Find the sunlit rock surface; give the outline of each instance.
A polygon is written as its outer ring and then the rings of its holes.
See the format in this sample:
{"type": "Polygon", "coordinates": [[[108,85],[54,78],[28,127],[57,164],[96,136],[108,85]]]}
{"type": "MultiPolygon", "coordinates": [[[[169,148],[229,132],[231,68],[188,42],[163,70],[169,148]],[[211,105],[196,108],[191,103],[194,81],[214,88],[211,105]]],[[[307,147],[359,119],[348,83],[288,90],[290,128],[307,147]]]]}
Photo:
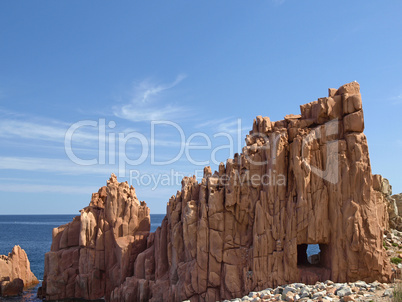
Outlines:
{"type": "Polygon", "coordinates": [[[30,264],[26,252],[19,246],[17,245],[13,247],[12,252],[7,255],[9,256],[0,255],[0,296],[14,296],[22,294],[23,289],[34,285],[40,283],[30,269],[30,264]]]}
{"type": "Polygon", "coordinates": [[[388,226],[388,213],[384,195],[371,172],[367,141],[363,133],[364,123],[359,83],[353,82],[336,89],[329,89],[329,96],[301,106],[301,115],[288,115],[282,121],[273,122],[267,117],[257,116],[242,153],[220,165],[218,171],[214,173],[206,166],[203,179],[199,182],[194,178],[183,178],[181,191],[170,198],[165,219],[155,233],[149,234],[149,210],[144,203],[139,203],[132,188],[125,183],[118,183],[114,176],[93,196],[90,206],[86,208],[70,224],[54,229],[52,251],[46,254],[45,281],[41,294],[48,299],[75,297],[90,299],[105,297],[108,301],[212,301],[241,297],[250,292],[296,282],[311,284],[329,279],[335,282],[366,281],[389,281],[391,276],[390,265],[382,245],[383,232],[388,226]],[[309,263],[306,252],[308,244],[319,244],[321,253],[314,264],[309,263]]]}

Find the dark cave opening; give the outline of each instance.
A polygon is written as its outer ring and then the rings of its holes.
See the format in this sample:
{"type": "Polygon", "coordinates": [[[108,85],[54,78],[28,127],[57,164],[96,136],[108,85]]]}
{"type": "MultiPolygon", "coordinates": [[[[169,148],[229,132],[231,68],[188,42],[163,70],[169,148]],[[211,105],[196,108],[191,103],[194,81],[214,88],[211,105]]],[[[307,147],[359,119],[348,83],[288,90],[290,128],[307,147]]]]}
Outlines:
{"type": "Polygon", "coordinates": [[[321,264],[322,253],[323,249],[322,250],[322,245],[316,244],[301,244],[297,246],[297,265],[320,266],[321,264]]]}

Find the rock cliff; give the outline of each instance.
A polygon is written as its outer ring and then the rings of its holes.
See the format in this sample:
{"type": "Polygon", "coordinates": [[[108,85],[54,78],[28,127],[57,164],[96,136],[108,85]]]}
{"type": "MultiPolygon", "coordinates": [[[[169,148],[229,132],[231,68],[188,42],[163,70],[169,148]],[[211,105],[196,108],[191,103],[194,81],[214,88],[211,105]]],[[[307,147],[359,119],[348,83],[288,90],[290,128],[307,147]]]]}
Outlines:
{"type": "Polygon", "coordinates": [[[11,253],[8,254],[8,256],[0,255],[0,296],[13,296],[18,295],[22,293],[24,286],[25,288],[39,283],[37,279],[31,271],[30,268],[30,264],[26,252],[18,245],[13,248],[11,253]]]}
{"type": "Polygon", "coordinates": [[[209,167],[205,168],[201,183],[194,178],[183,178],[181,191],[171,197],[167,205],[167,214],[157,232],[149,234],[149,211],[145,204],[139,204],[133,189],[124,183],[119,184],[113,175],[107,186],[94,195],[90,204],[73,222],[54,230],[52,251],[46,254],[45,279],[42,295],[48,299],[79,297],[90,299],[104,297],[110,301],[213,301],[240,297],[250,292],[293,282],[313,283],[317,281],[330,279],[336,282],[390,280],[391,274],[390,265],[382,245],[383,231],[387,226],[388,216],[384,195],[374,184],[376,180],[371,173],[367,141],[363,133],[364,123],[359,83],[353,82],[336,89],[329,89],[329,96],[301,106],[301,115],[288,115],[282,121],[273,122],[267,117],[257,116],[242,153],[220,164],[219,171],[213,173],[209,167]],[[319,244],[320,254],[314,264],[309,263],[306,250],[309,244],[319,244]]]}
{"type": "Polygon", "coordinates": [[[144,202],[139,202],[134,189],[124,182],[120,184],[113,173],[111,177],[107,182],[107,186],[101,188],[98,192],[93,194],[89,206],[81,210],[81,215],[74,218],[72,222],[54,229],[51,251],[45,254],[45,269],[44,280],[37,296],[51,300],[67,298],[81,298],[91,300],[109,296],[112,290],[124,282],[126,278],[133,275],[135,261],[139,253],[145,250],[150,227],[149,209],[144,202]]]}

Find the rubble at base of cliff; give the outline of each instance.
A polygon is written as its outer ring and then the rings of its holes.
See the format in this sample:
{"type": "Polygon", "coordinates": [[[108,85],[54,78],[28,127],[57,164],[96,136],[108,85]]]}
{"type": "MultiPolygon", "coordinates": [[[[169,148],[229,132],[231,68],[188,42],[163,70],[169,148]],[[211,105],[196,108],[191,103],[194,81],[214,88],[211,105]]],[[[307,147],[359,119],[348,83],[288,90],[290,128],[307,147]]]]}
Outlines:
{"type": "Polygon", "coordinates": [[[242,298],[239,298],[225,301],[282,301],[303,301],[307,302],[312,301],[326,301],[330,302],[343,301],[391,301],[393,297],[395,288],[395,283],[391,284],[381,283],[376,281],[371,283],[367,283],[363,281],[352,282],[348,283],[335,283],[329,280],[324,282],[318,282],[314,285],[306,285],[302,283],[295,283],[284,286],[280,286],[274,289],[269,288],[258,292],[252,292],[242,298]]]}

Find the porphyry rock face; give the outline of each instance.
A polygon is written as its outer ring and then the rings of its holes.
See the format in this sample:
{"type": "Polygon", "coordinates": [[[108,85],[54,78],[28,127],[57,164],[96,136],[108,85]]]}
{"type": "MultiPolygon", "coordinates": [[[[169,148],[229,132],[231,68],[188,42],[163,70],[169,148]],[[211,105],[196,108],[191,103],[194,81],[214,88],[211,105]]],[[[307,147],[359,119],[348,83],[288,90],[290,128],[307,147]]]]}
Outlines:
{"type": "Polygon", "coordinates": [[[123,283],[126,278],[133,275],[134,263],[139,253],[145,249],[150,227],[149,209],[144,202],[139,202],[134,189],[125,182],[119,183],[113,173],[111,177],[107,182],[107,186],[101,188],[98,192],[93,194],[90,205],[82,210],[80,216],[75,217],[72,222],[54,229],[51,251],[45,254],[45,269],[44,282],[38,292],[38,296],[51,300],[67,298],[99,299],[103,297],[107,297],[114,288],[123,283]]]}
{"type": "MultiPolygon", "coordinates": [[[[383,231],[387,226],[388,215],[383,193],[374,189],[366,137],[363,133],[364,123],[359,83],[354,82],[329,91],[329,96],[301,106],[301,115],[288,115],[282,121],[273,122],[267,117],[258,116],[254,122],[242,154],[237,154],[219,167],[219,171],[212,173],[209,167],[204,169],[204,176],[200,183],[194,178],[183,178],[181,191],[170,199],[167,206],[167,214],[158,230],[148,236],[142,250],[136,255],[134,263],[130,262],[129,272],[107,288],[112,289],[105,292],[105,299],[112,301],[214,301],[244,296],[250,292],[295,282],[312,283],[317,281],[330,279],[336,282],[363,281],[389,281],[391,274],[390,266],[382,245],[383,231]],[[306,251],[308,244],[319,244],[321,252],[315,265],[309,263],[306,251]]],[[[57,274],[49,275],[51,261],[47,253],[47,285],[46,296],[52,298],[71,296],[66,293],[57,292],[57,274]],[[48,293],[51,285],[54,292],[48,293]]],[[[68,257],[58,253],[59,262],[71,262],[68,257]]],[[[86,296],[80,290],[81,297],[94,297],[90,287],[86,296]]],[[[104,274],[109,273],[110,267],[105,267],[104,274]]],[[[60,245],[55,235],[54,244],[60,245]]],[[[105,245],[105,254],[110,246],[105,245]]]]}
{"type": "Polygon", "coordinates": [[[318,280],[330,279],[336,282],[363,280],[369,281],[390,279],[390,266],[382,246],[382,237],[388,218],[383,195],[372,188],[372,177],[366,137],[363,133],[364,124],[361,97],[358,83],[350,83],[335,90],[331,89],[329,97],[301,106],[301,115],[288,115],[283,121],[272,122],[266,117],[257,117],[242,153],[220,165],[219,171],[213,174],[207,168],[200,184],[193,178],[185,178],[182,183],[182,190],[168,202],[166,217],[154,236],[148,237],[148,249],[138,256],[133,276],[112,293],[111,301],[179,301],[189,299],[193,301],[214,301],[243,296],[249,292],[294,282],[313,283],[318,280]],[[319,244],[321,252],[319,265],[308,265],[306,250],[308,244],[319,244]]]}
{"type": "Polygon", "coordinates": [[[31,271],[30,268],[30,264],[26,252],[18,245],[13,248],[12,252],[7,255],[9,256],[1,255],[0,258],[0,296],[13,296],[18,295],[22,293],[24,286],[25,288],[39,283],[37,279],[31,271]]]}

